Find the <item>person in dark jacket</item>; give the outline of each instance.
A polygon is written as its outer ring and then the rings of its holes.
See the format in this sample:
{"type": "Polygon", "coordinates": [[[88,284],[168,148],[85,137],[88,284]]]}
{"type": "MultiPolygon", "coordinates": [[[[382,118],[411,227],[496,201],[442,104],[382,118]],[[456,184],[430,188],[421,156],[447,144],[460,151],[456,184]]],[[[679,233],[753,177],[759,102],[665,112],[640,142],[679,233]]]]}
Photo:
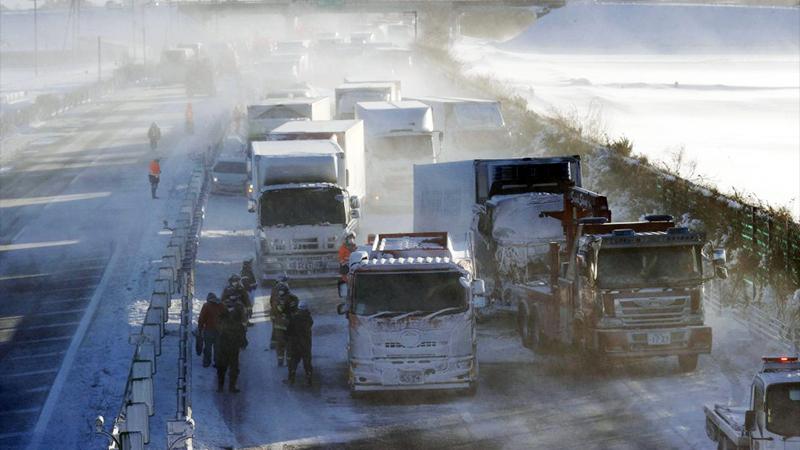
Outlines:
{"type": "Polygon", "coordinates": [[[284,275],[280,275],[276,280],[272,287],[269,299],[269,304],[264,306],[265,311],[269,310],[270,318],[273,323],[269,347],[270,350],[276,348],[276,337],[274,321],[278,314],[278,305],[280,297],[280,292],[285,290],[287,293],[289,289],[288,280],[288,276],[284,275]]]}
{"type": "Polygon", "coordinates": [[[241,279],[241,283],[249,293],[251,297],[257,287],[257,280],[253,268],[252,263],[252,259],[243,261],[242,266],[240,273],[241,279]]]}
{"type": "Polygon", "coordinates": [[[298,305],[298,298],[290,292],[288,285],[283,285],[278,292],[279,295],[275,311],[271,319],[273,327],[273,335],[277,357],[278,366],[283,366],[286,359],[288,347],[287,346],[287,330],[289,319],[296,309],[298,305]]]}
{"type": "Polygon", "coordinates": [[[228,280],[228,286],[225,287],[222,294],[222,302],[226,304],[229,300],[241,304],[245,312],[243,319],[246,326],[252,326],[248,318],[249,316],[248,311],[252,311],[252,303],[248,291],[241,283],[241,277],[237,274],[232,274],[228,280]]]}
{"type": "Polygon", "coordinates": [[[295,312],[292,313],[289,320],[287,331],[290,356],[288,368],[288,377],[287,382],[292,385],[295,380],[295,376],[298,365],[301,359],[303,362],[303,368],[305,373],[307,386],[311,386],[312,378],[311,350],[312,346],[312,333],[313,319],[305,301],[300,301],[295,312]]]}
{"type": "Polygon", "coordinates": [[[234,393],[240,392],[237,386],[239,371],[239,351],[247,346],[246,328],[243,323],[244,317],[244,310],[240,303],[230,301],[225,304],[225,309],[220,316],[218,322],[218,334],[216,358],[217,372],[217,392],[222,392],[224,384],[226,372],[230,371],[229,386],[229,392],[234,393]]]}
{"type": "Polygon", "coordinates": [[[198,321],[198,329],[204,342],[203,353],[203,367],[211,366],[212,356],[218,335],[218,325],[219,317],[225,309],[220,300],[215,294],[210,292],[207,296],[207,300],[201,310],[198,321]]]}

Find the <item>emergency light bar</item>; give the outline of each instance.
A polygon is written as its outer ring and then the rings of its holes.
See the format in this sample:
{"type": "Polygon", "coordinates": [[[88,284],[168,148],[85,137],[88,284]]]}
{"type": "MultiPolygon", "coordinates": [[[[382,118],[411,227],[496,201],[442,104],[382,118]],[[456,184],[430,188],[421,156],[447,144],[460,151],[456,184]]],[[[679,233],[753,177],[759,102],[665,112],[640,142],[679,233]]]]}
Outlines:
{"type": "Polygon", "coordinates": [[[772,372],[787,371],[800,370],[800,362],[798,361],[798,357],[782,356],[778,356],[776,357],[762,357],[763,365],[761,372],[772,372]]]}

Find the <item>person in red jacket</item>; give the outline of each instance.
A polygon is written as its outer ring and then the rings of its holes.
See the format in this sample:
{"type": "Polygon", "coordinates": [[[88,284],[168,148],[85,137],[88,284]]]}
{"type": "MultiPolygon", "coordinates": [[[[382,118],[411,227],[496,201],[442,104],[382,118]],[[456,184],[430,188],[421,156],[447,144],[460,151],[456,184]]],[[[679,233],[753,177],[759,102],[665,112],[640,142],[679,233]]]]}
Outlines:
{"type": "Polygon", "coordinates": [[[149,167],[149,179],[151,186],[151,194],[153,199],[157,199],[156,193],[157,189],[160,179],[161,170],[160,165],[160,160],[157,158],[151,161],[149,167]]]}
{"type": "Polygon", "coordinates": [[[225,308],[218,297],[213,293],[209,293],[206,302],[202,307],[198,321],[198,332],[200,332],[204,342],[203,353],[203,367],[207,367],[211,364],[212,358],[212,352],[218,351],[215,348],[218,335],[218,321],[221,314],[225,308]]]}
{"type": "Polygon", "coordinates": [[[352,252],[356,250],[357,246],[355,241],[356,237],[355,232],[349,232],[345,238],[345,239],[338,251],[338,258],[340,265],[340,278],[338,283],[340,290],[342,284],[347,284],[347,275],[349,271],[349,259],[352,252]]]}

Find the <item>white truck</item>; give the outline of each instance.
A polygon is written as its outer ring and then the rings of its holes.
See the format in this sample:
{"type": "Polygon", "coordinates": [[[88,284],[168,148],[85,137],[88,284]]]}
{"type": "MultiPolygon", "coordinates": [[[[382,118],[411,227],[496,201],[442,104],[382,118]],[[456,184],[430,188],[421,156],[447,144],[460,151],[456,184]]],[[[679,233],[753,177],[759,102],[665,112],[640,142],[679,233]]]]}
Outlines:
{"type": "Polygon", "coordinates": [[[356,105],[360,102],[387,102],[400,100],[400,92],[399,83],[395,81],[357,81],[353,82],[347,81],[335,89],[335,99],[336,119],[344,120],[355,118],[355,111],[356,105]]]}
{"type": "Polygon", "coordinates": [[[476,322],[473,300],[484,295],[483,281],[472,279],[470,274],[455,258],[446,232],[383,234],[375,236],[369,244],[353,252],[350,257],[345,296],[347,301],[337,306],[337,312],[347,315],[349,324],[348,359],[348,379],[352,395],[367,391],[444,389],[462,389],[474,394],[477,384],[478,374],[476,322]]]}
{"type": "Polygon", "coordinates": [[[716,442],[720,450],[768,449],[795,450],[800,449],[800,364],[797,357],[779,356],[781,357],[764,357],[762,369],[755,375],[750,390],[750,401],[748,406],[734,407],[719,405],[705,405],[706,433],[711,440],[716,442]]]}
{"type": "Polygon", "coordinates": [[[358,188],[355,192],[359,194],[363,200],[365,185],[365,159],[364,126],[362,121],[352,120],[314,120],[312,121],[292,121],[283,123],[271,130],[265,138],[267,140],[309,140],[332,139],[343,149],[346,155],[352,154],[357,155],[357,159],[349,161],[347,177],[348,185],[354,186],[351,190],[358,188]]]}
{"type": "Polygon", "coordinates": [[[265,136],[278,126],[289,121],[295,121],[330,120],[330,97],[309,98],[294,98],[265,99],[257,104],[248,105],[247,109],[248,121],[248,135],[250,140],[263,140],[265,136]]]}
{"type": "Polygon", "coordinates": [[[507,153],[511,144],[511,136],[503,118],[500,102],[493,100],[460,98],[454,97],[418,97],[408,99],[420,101],[432,108],[434,130],[443,133],[444,138],[442,148],[441,160],[448,161],[485,157],[500,153],[507,153]]]}
{"type": "Polygon", "coordinates": [[[351,149],[346,152],[333,140],[292,140],[288,141],[256,141],[252,143],[252,176],[255,202],[250,212],[256,212],[255,242],[257,275],[264,281],[284,273],[294,278],[333,278],[339,276],[338,250],[347,234],[357,229],[359,221],[359,199],[363,192],[363,185],[356,184],[357,177],[351,176],[359,167],[363,168],[363,155],[351,149]]]}
{"type": "Polygon", "coordinates": [[[397,102],[369,102],[359,103],[356,108],[356,118],[364,121],[366,139],[367,169],[367,190],[370,194],[370,200],[380,205],[411,206],[412,198],[412,165],[435,162],[439,153],[441,134],[434,131],[430,106],[414,101],[399,101],[397,102]]]}

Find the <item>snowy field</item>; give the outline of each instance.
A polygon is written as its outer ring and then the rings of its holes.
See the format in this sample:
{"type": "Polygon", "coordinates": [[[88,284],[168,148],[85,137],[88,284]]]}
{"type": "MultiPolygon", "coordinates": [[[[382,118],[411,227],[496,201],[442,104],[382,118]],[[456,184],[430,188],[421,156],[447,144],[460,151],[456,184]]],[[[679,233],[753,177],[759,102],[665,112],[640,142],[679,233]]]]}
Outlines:
{"type": "Polygon", "coordinates": [[[510,84],[529,101],[531,109],[546,115],[563,114],[616,138],[625,135],[633,141],[634,151],[668,163],[675,152],[683,148],[689,159],[697,162],[696,174],[729,191],[749,192],[775,206],[787,206],[800,218],[800,9],[786,9],[690,6],[660,6],[575,3],[552,11],[520,36],[507,43],[494,45],[465,39],[454,48],[457,57],[468,63],[469,73],[494,76],[510,84]]]}

